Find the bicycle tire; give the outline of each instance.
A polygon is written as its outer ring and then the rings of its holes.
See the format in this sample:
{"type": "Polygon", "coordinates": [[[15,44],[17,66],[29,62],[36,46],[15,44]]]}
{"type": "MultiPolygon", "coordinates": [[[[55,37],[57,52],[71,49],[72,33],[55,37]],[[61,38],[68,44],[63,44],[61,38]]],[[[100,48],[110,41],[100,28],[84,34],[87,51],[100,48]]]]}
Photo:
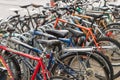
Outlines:
{"type": "MultiPolygon", "coordinates": [[[[119,39],[120,41],[120,35],[119,37],[120,33],[120,27],[115,27],[117,25],[114,26],[114,24],[110,25],[109,24],[109,27],[108,26],[106,30],[105,28],[103,31],[104,34],[107,34],[105,35],[116,40],[119,42],[120,42],[119,39]],[[110,26],[112,26],[114,27],[110,27],[110,26]]],[[[120,26],[120,24],[118,25],[120,26]]]]}
{"type": "Polygon", "coordinates": [[[108,25],[107,24],[107,28],[120,28],[120,23],[116,22],[117,23],[112,23],[108,25]]]}
{"type": "MultiPolygon", "coordinates": [[[[100,57],[98,58],[98,56],[95,56],[95,54],[91,54],[91,58],[96,60],[100,65],[103,65],[105,63],[101,59],[100,57]],[[102,62],[101,61],[102,61],[102,62]]],[[[62,56],[60,57],[60,61],[62,61],[65,60],[66,58],[73,57],[73,56],[76,56],[76,53],[69,53],[69,54],[65,54],[65,56],[62,56]]],[[[105,66],[106,64],[104,65],[105,67],[104,67],[104,70],[108,78],[108,80],[112,80],[112,74],[111,77],[109,76],[110,72],[109,72],[110,68],[108,68],[108,66],[105,66]],[[111,78],[111,79],[110,79],[111,78]]],[[[80,52],[77,54],[81,56],[87,56],[87,54],[89,54],[90,53],[80,52]]],[[[55,72],[57,67],[58,67],[58,64],[57,63],[53,67],[52,71],[51,71],[54,74],[55,72]]],[[[106,62],[105,62],[106,63],[106,62]]]]}
{"type": "MultiPolygon", "coordinates": [[[[118,67],[118,68],[120,67],[120,63],[118,62],[117,61],[120,60],[119,57],[120,56],[120,53],[119,50],[120,50],[120,43],[117,41],[111,38],[108,37],[102,37],[102,38],[96,39],[97,43],[101,42],[101,41],[104,42],[105,41],[106,42],[107,41],[107,42],[110,42],[115,45],[117,48],[116,50],[117,50],[117,54],[115,54],[116,55],[115,58],[112,59],[111,57],[112,57],[112,53],[110,53],[110,50],[108,51],[109,52],[109,54],[106,53],[104,53],[106,55],[106,57],[108,57],[109,60],[112,61],[113,60],[116,61],[117,63],[113,63],[111,62],[113,66],[113,71],[114,71],[113,73],[114,73],[114,75],[118,75],[119,73],[116,67],[118,67]],[[116,56],[118,56],[116,57],[116,56]],[[106,54],[107,54],[107,55],[106,54]],[[118,58],[117,57],[118,57],[118,58]]],[[[91,42],[89,45],[89,46],[95,46],[94,42],[91,42]]],[[[116,51],[113,50],[113,52],[115,53],[116,51]]],[[[113,45],[112,45],[113,46],[113,45]]],[[[112,50],[111,50],[112,51],[112,50]]],[[[114,78],[115,78],[115,77],[114,78]]]]}
{"type": "MultiPolygon", "coordinates": [[[[16,58],[9,53],[9,52],[5,52],[2,56],[6,62],[9,68],[11,69],[11,72],[12,72],[14,79],[14,80],[21,80],[22,78],[21,78],[21,70],[20,70],[20,66],[16,58]],[[11,67],[12,67],[12,70],[11,67]],[[13,67],[15,67],[13,68],[13,67]]],[[[3,63],[3,67],[5,67],[7,69],[4,65],[3,63]]],[[[1,67],[2,65],[0,65],[1,67]]],[[[8,74],[10,74],[9,72],[8,74]]],[[[1,63],[2,64],[2,63],[1,63]]],[[[8,79],[7,80],[8,80],[8,79]]]]}

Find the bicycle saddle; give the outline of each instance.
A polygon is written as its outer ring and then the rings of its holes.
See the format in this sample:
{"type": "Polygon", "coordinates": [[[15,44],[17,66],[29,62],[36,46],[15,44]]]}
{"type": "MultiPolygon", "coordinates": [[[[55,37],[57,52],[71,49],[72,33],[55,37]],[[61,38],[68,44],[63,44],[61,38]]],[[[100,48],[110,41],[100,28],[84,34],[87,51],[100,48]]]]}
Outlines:
{"type": "Polygon", "coordinates": [[[95,19],[100,18],[104,15],[103,14],[93,13],[88,13],[90,14],[85,14],[92,17],[95,19]]]}
{"type": "Polygon", "coordinates": [[[68,31],[69,29],[69,33],[70,32],[76,37],[86,36],[85,35],[83,32],[70,28],[67,28],[68,31]]]}
{"type": "Polygon", "coordinates": [[[118,4],[109,4],[109,6],[114,6],[112,7],[120,8],[120,5],[118,4]]]}
{"type": "Polygon", "coordinates": [[[20,6],[22,8],[26,8],[32,5],[30,4],[26,5],[20,6]]]}
{"type": "Polygon", "coordinates": [[[36,35],[46,37],[49,39],[56,39],[56,37],[50,34],[41,32],[39,31],[35,31],[31,33],[35,33],[33,34],[36,35]]]}
{"type": "Polygon", "coordinates": [[[120,5],[115,6],[118,8],[120,8],[120,5]]]}
{"type": "Polygon", "coordinates": [[[67,34],[68,36],[68,32],[70,31],[66,30],[46,30],[46,33],[56,36],[58,38],[64,38],[67,34]]]}
{"type": "Polygon", "coordinates": [[[36,8],[43,7],[43,5],[33,4],[31,4],[32,6],[36,8]]]}
{"type": "Polygon", "coordinates": [[[45,45],[49,47],[56,46],[58,46],[62,43],[58,40],[38,40],[38,42],[45,45]]]}
{"type": "Polygon", "coordinates": [[[107,7],[101,7],[100,9],[104,11],[106,11],[110,9],[107,7]]]}
{"type": "Polygon", "coordinates": [[[0,18],[0,23],[3,19],[4,18],[0,18]]]}
{"type": "Polygon", "coordinates": [[[21,16],[19,15],[14,15],[16,16],[13,16],[9,19],[17,18],[21,16]]]}
{"type": "Polygon", "coordinates": [[[15,31],[15,28],[11,27],[9,27],[6,29],[8,30],[6,31],[11,33],[15,31]]]}
{"type": "Polygon", "coordinates": [[[42,15],[38,14],[34,14],[33,13],[32,18],[40,17],[38,18],[47,18],[49,16],[47,15],[42,15]]]}

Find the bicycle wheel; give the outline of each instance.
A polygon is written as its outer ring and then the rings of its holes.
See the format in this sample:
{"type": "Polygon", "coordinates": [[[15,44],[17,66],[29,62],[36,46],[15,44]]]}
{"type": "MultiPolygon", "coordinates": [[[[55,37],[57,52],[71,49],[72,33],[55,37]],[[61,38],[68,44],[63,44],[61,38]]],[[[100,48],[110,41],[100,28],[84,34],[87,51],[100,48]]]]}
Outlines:
{"type": "Polygon", "coordinates": [[[107,66],[105,61],[97,54],[85,53],[86,52],[81,52],[77,53],[69,53],[62,56],[61,55],[60,61],[62,61],[62,64],[58,63],[60,64],[55,64],[53,67],[52,71],[53,75],[61,76],[65,76],[66,77],[71,79],[69,80],[75,80],[73,79],[78,80],[113,80],[109,78],[113,78],[108,75],[112,73],[110,73],[110,68],[107,67],[109,66],[107,66]],[[89,66],[88,64],[89,62],[89,66]]]}
{"type": "Polygon", "coordinates": [[[107,24],[107,28],[120,28],[120,23],[116,22],[118,23],[112,23],[108,25],[107,24]]]}
{"type": "Polygon", "coordinates": [[[115,25],[113,24],[111,25],[108,26],[110,27],[106,27],[108,28],[104,30],[103,33],[107,35],[105,36],[107,36],[116,40],[119,42],[120,42],[120,24],[115,25]],[[119,26],[119,27],[118,28],[118,26],[119,26]]]}
{"type": "Polygon", "coordinates": [[[13,56],[10,53],[6,52],[4,54],[2,54],[2,57],[0,58],[0,67],[4,67],[7,70],[7,78],[5,80],[11,80],[11,77],[13,79],[14,78],[14,80],[21,80],[21,71],[20,70],[19,64],[18,64],[17,59],[13,56]],[[8,68],[11,69],[8,71],[8,68]],[[6,62],[4,63],[4,62],[6,62]],[[6,64],[5,64],[6,63],[6,64]]]}
{"type": "MultiPolygon", "coordinates": [[[[105,54],[103,55],[106,55],[112,64],[114,72],[114,75],[118,74],[118,73],[120,70],[120,43],[113,39],[108,37],[103,37],[105,38],[100,38],[96,40],[99,46],[103,46],[102,47],[106,46],[108,47],[100,50],[105,54]],[[111,48],[108,48],[109,47],[111,48]]],[[[91,46],[95,46],[94,42],[93,42],[89,45],[91,46]]]]}

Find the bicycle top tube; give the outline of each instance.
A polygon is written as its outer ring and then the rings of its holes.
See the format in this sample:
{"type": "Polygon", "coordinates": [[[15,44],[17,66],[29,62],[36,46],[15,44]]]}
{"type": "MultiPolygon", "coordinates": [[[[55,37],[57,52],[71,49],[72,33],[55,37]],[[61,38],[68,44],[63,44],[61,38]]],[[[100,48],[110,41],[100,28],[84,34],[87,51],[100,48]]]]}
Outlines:
{"type": "Polygon", "coordinates": [[[39,61],[41,59],[38,57],[36,57],[29,54],[25,53],[12,49],[5,46],[0,45],[0,49],[3,50],[14,53],[15,54],[29,58],[35,60],[39,61]]]}
{"type": "MultiPolygon", "coordinates": [[[[93,51],[97,49],[97,47],[83,47],[85,48],[81,47],[68,47],[64,49],[61,51],[66,52],[89,52],[93,51]]],[[[98,48],[107,49],[112,49],[117,47],[115,46],[101,46],[98,48]]]]}
{"type": "Polygon", "coordinates": [[[79,25],[81,24],[76,24],[68,22],[65,20],[58,18],[57,18],[55,23],[54,26],[55,29],[59,21],[61,22],[70,24],[78,27],[79,28],[84,29],[88,31],[92,30],[90,29],[92,28],[87,28],[83,26],[79,25]]]}

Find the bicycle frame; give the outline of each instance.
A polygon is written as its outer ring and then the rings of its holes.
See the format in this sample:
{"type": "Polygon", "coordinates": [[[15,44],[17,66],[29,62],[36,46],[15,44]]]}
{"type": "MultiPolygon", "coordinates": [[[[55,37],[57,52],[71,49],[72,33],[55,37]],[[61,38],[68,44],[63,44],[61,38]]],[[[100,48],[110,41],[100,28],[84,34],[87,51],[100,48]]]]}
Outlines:
{"type": "Polygon", "coordinates": [[[86,36],[86,40],[91,36],[97,48],[99,49],[99,47],[96,41],[96,38],[94,34],[93,33],[91,28],[87,28],[83,26],[76,24],[70,23],[62,19],[58,18],[57,17],[54,25],[54,28],[56,28],[59,21],[65,23],[73,25],[78,27],[79,28],[87,31],[86,36]]]}
{"type": "MultiPolygon", "coordinates": [[[[47,69],[46,69],[44,64],[43,61],[42,57],[36,57],[29,54],[28,54],[21,52],[20,52],[16,50],[14,50],[5,46],[0,45],[0,49],[3,50],[10,52],[14,54],[16,54],[20,56],[27,57],[25,58],[29,58],[38,62],[38,63],[35,67],[34,71],[31,77],[31,80],[35,80],[35,78],[37,74],[38,73],[40,68],[41,68],[43,77],[44,80],[47,80],[47,74],[50,78],[50,74],[47,69]]],[[[7,69],[9,72],[11,72],[8,66],[6,64],[7,67],[7,69]]],[[[12,74],[10,73],[11,75],[12,77],[12,74]]],[[[1,59],[1,55],[0,57],[1,59]]],[[[3,63],[5,64],[7,63],[3,63]]],[[[12,80],[14,80],[13,78],[12,80]]]]}
{"type": "MultiPolygon", "coordinates": [[[[112,13],[109,12],[103,12],[103,13],[102,12],[93,12],[93,13],[98,13],[98,14],[100,13],[103,14],[107,17],[106,19],[110,20],[110,22],[115,22],[115,19],[112,20],[110,15],[112,15],[112,13]]],[[[105,23],[106,20],[105,19],[97,20],[96,22],[97,22],[97,24],[105,28],[107,28],[107,24],[105,23]]],[[[73,13],[73,16],[77,16],[83,18],[83,19],[90,19],[91,17],[86,15],[82,15],[82,14],[75,14],[75,13],[73,13]]],[[[77,22],[77,24],[80,24],[77,22]]],[[[91,11],[92,12],[92,11],[91,11]]],[[[92,26],[91,27],[92,27],[92,26]]]]}

